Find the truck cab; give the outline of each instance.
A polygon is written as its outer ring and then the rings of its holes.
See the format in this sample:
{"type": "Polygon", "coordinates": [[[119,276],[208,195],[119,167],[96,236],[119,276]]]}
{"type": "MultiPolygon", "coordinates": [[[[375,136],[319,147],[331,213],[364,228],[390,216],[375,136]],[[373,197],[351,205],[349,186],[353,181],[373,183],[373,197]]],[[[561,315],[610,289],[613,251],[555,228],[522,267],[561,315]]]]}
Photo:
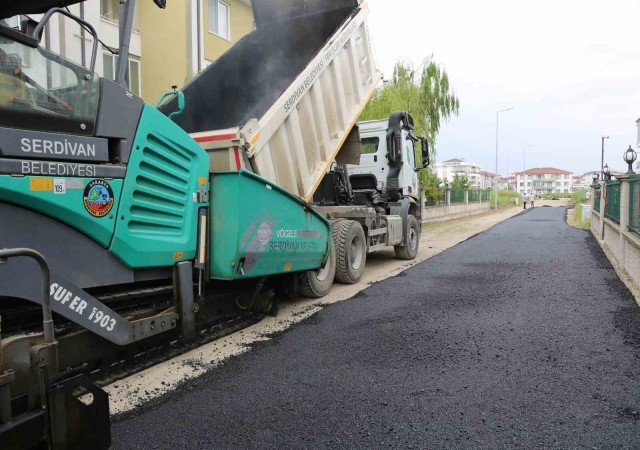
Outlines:
{"type": "MultiPolygon", "coordinates": [[[[356,188],[374,187],[380,191],[385,191],[390,170],[388,154],[387,139],[386,139],[389,122],[387,119],[361,122],[358,124],[362,151],[361,149],[360,165],[348,165],[348,170],[352,187],[356,188]]],[[[402,144],[403,156],[400,162],[400,171],[398,175],[398,183],[402,196],[417,196],[418,190],[418,180],[416,170],[423,168],[416,161],[415,137],[410,134],[410,130],[402,128],[400,139],[402,144]]]]}
{"type": "Polygon", "coordinates": [[[385,249],[392,246],[398,259],[413,260],[418,252],[420,232],[421,210],[418,199],[418,185],[417,172],[429,164],[427,139],[413,135],[414,119],[408,112],[400,111],[391,114],[388,120],[378,120],[359,123],[351,133],[349,143],[342,148],[331,169],[324,177],[313,198],[312,207],[332,222],[333,242],[336,252],[336,279],[340,282],[350,284],[357,282],[363,274],[367,254],[385,249]]]}

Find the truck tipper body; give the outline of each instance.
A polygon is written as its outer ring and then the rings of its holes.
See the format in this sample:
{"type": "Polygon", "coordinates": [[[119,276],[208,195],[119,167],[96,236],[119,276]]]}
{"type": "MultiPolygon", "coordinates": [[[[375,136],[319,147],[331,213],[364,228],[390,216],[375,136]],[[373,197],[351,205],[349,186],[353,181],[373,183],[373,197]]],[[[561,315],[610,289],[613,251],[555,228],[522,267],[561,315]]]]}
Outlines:
{"type": "MultiPolygon", "coordinates": [[[[257,29],[242,39],[194,80],[182,89],[186,104],[183,112],[174,121],[188,132],[210,155],[210,171],[215,172],[235,171],[241,168],[249,169],[308,202],[338,154],[381,78],[374,59],[367,29],[366,19],[369,12],[366,4],[345,0],[337,2],[317,2],[302,11],[286,6],[286,2],[266,2],[277,15],[269,16],[256,10],[257,29]]],[[[177,100],[172,100],[159,109],[167,114],[177,110],[177,100]]]]}

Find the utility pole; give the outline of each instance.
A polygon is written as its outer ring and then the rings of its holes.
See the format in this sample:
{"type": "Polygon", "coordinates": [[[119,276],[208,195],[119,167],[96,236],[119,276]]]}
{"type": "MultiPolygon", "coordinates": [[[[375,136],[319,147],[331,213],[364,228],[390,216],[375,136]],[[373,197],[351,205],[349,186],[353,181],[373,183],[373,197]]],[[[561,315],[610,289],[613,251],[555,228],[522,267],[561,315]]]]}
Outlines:
{"type": "Polygon", "coordinates": [[[524,188],[526,193],[527,184],[526,186],[526,149],[534,146],[532,145],[528,145],[523,147],[523,172],[524,188]]]}
{"type": "Polygon", "coordinates": [[[497,209],[498,185],[498,159],[499,125],[499,113],[512,110],[515,108],[511,107],[513,108],[509,108],[497,111],[496,116],[496,149],[495,168],[495,172],[494,205],[494,209],[497,209]]]}
{"type": "Polygon", "coordinates": [[[602,136],[602,144],[601,163],[601,169],[600,178],[601,180],[604,179],[604,141],[605,139],[609,139],[609,136],[602,136]]]}

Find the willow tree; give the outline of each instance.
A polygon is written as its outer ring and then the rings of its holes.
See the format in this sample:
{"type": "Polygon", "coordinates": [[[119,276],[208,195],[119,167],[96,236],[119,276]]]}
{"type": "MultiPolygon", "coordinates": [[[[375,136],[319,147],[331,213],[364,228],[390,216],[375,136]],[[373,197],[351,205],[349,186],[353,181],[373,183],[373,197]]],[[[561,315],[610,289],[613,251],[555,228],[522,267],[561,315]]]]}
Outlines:
{"type": "MultiPolygon", "coordinates": [[[[380,88],[376,90],[361,116],[361,120],[387,119],[392,112],[401,110],[410,112],[414,118],[415,126],[414,134],[426,137],[429,143],[431,161],[435,161],[436,149],[436,139],[442,125],[452,117],[459,115],[459,100],[453,91],[446,70],[439,65],[431,58],[427,58],[417,71],[410,63],[399,62],[395,65],[392,78],[384,83],[380,88]]],[[[428,180],[431,169],[425,169],[419,175],[420,183],[423,190],[430,184],[428,180]]]]}

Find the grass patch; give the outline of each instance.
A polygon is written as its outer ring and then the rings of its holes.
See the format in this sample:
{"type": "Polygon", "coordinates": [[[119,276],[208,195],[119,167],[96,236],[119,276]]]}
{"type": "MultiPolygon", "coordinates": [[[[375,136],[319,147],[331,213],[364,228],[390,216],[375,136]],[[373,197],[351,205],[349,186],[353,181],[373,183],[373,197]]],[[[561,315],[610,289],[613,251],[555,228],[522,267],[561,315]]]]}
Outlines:
{"type": "Polygon", "coordinates": [[[574,211],[569,214],[573,214],[574,222],[573,220],[573,225],[578,228],[585,229],[589,229],[591,224],[590,216],[583,221],[582,218],[583,206],[578,202],[573,210],[574,211]]]}
{"type": "Polygon", "coordinates": [[[587,203],[587,199],[586,197],[587,193],[587,189],[585,189],[580,191],[574,192],[571,196],[571,202],[576,205],[581,204],[587,203]]]}
{"type": "MultiPolygon", "coordinates": [[[[498,192],[498,208],[506,208],[516,206],[515,199],[518,199],[518,205],[522,205],[522,197],[518,192],[512,191],[503,190],[498,192]]],[[[491,191],[491,195],[490,200],[492,206],[494,205],[495,191],[491,191]]]]}

